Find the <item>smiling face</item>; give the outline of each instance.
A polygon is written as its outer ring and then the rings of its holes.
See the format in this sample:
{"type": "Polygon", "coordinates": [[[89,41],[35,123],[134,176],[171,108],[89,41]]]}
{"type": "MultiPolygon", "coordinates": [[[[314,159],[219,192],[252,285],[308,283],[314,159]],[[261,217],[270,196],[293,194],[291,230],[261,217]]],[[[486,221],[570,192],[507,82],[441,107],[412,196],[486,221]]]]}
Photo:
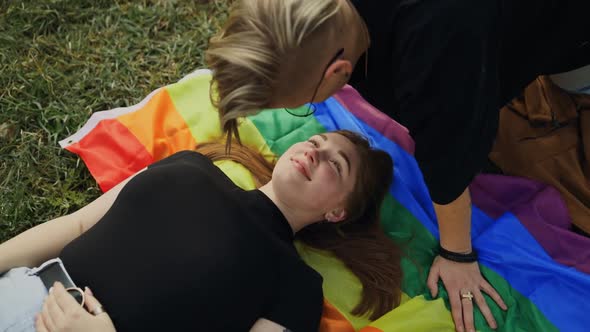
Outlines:
{"type": "Polygon", "coordinates": [[[308,141],[293,144],[279,159],[273,171],[272,182],[273,189],[278,199],[293,208],[303,209],[315,216],[317,213],[317,221],[324,220],[336,222],[346,218],[346,199],[353,189],[356,181],[360,158],[356,147],[345,137],[339,134],[329,133],[312,136],[308,141]]]}

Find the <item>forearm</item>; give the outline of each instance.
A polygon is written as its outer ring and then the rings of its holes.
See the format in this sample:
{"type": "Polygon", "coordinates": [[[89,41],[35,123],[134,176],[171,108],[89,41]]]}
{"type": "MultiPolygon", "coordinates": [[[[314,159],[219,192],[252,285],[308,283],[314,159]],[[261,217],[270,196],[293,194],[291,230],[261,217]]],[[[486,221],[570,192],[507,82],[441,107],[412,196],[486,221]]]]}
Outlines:
{"type": "Polygon", "coordinates": [[[15,267],[25,266],[30,267],[34,267],[51,258],[57,257],[65,245],[81,234],[81,224],[75,220],[72,215],[57,218],[34,227],[5,242],[0,245],[0,273],[15,267]]]}
{"type": "Polygon", "coordinates": [[[105,214],[113,204],[122,189],[135,175],[133,175],[112,188],[112,189],[81,209],[73,213],[63,217],[57,218],[32,228],[9,240],[4,243],[0,244],[0,273],[12,268],[22,266],[33,267],[51,258],[57,257],[65,245],[95,225],[105,214]]]}
{"type": "Polygon", "coordinates": [[[449,204],[445,205],[434,204],[436,214],[438,221],[440,236],[440,243],[442,247],[450,251],[462,253],[470,252],[472,248],[470,232],[471,228],[471,199],[469,189],[466,189],[456,200],[449,204]]]}

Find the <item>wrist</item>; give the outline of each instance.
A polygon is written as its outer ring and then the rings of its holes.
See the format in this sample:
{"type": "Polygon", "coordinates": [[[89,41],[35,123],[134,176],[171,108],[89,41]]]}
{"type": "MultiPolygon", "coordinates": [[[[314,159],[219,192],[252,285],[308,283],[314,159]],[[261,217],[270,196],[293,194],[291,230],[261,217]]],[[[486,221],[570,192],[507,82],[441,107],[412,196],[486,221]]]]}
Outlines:
{"type": "Polygon", "coordinates": [[[468,252],[457,252],[446,249],[441,245],[439,248],[439,256],[446,259],[454,262],[463,263],[469,263],[476,262],[478,258],[477,252],[475,250],[471,250],[468,252]]]}
{"type": "Polygon", "coordinates": [[[458,241],[446,242],[441,239],[439,246],[449,251],[462,254],[467,254],[471,252],[472,252],[472,247],[470,241],[458,241]],[[462,242],[468,242],[466,243],[460,243],[462,242]]]}

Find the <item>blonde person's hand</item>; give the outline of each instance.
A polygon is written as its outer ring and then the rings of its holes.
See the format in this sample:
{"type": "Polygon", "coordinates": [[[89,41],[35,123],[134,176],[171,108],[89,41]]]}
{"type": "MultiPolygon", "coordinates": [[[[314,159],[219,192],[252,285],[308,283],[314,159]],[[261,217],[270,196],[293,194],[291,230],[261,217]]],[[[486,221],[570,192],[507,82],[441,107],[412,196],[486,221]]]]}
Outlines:
{"type": "Polygon", "coordinates": [[[85,291],[85,306],[87,310],[84,310],[70,294],[65,290],[62,284],[58,282],[53,286],[52,290],[45,300],[41,313],[37,315],[35,324],[37,332],[75,332],[79,331],[90,332],[111,332],[116,331],[114,326],[108,314],[105,312],[95,315],[90,313],[101,305],[88,288],[85,291]]]}
{"type": "Polygon", "coordinates": [[[451,261],[441,257],[437,256],[434,260],[429,274],[427,283],[432,296],[436,298],[438,291],[438,279],[442,279],[444,285],[447,291],[451,307],[451,311],[457,332],[470,331],[475,331],[473,315],[474,305],[478,306],[490,327],[497,328],[497,324],[483,296],[482,291],[488,294],[504,311],[507,307],[500,296],[496,291],[482,276],[477,262],[469,263],[460,263],[451,261]],[[467,297],[463,298],[460,294],[470,292],[473,294],[472,300],[467,297]]]}

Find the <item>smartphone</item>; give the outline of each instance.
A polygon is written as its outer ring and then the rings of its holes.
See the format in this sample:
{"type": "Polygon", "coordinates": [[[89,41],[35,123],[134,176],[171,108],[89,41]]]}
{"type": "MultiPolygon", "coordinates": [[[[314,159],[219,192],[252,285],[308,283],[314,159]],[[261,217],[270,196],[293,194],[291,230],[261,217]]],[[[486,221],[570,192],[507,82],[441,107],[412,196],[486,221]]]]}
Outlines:
{"type": "MultiPolygon", "coordinates": [[[[49,260],[44,263],[36,269],[35,268],[34,273],[40,277],[45,286],[49,290],[53,286],[54,282],[58,281],[63,284],[66,289],[71,288],[76,288],[76,286],[67,272],[64,266],[62,261],[58,257],[53,259],[49,260]]],[[[75,290],[68,290],[68,293],[74,297],[79,304],[83,304],[83,296],[79,291],[75,290]]]]}

